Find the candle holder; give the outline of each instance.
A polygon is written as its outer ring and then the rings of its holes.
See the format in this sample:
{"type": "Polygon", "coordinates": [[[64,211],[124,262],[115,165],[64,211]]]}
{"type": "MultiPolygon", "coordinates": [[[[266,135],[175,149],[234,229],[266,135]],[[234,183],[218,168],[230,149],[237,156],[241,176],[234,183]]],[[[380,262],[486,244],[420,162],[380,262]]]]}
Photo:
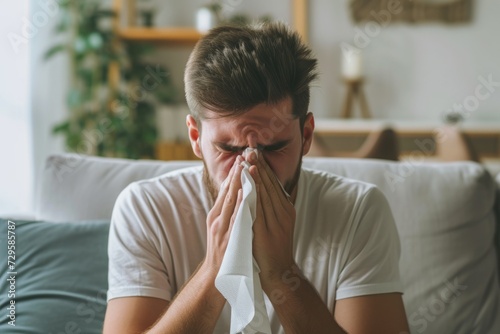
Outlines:
{"type": "Polygon", "coordinates": [[[344,103],[342,115],[342,118],[350,118],[352,114],[353,104],[356,97],[359,101],[362,118],[372,118],[368,105],[367,101],[362,88],[363,82],[363,78],[350,78],[348,79],[344,78],[344,82],[346,83],[347,87],[347,94],[344,103]]]}

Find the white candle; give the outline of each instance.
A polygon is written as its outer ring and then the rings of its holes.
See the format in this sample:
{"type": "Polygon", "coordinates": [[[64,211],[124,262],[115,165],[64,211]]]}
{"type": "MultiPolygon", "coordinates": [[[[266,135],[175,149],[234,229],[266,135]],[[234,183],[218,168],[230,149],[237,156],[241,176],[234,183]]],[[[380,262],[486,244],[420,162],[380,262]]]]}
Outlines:
{"type": "Polygon", "coordinates": [[[211,9],[204,7],[202,7],[197,11],[196,16],[196,29],[201,33],[205,33],[209,31],[209,30],[217,25],[217,18],[214,12],[210,10],[211,9]]]}
{"type": "Polygon", "coordinates": [[[345,79],[354,80],[360,79],[362,76],[362,61],[361,50],[354,48],[347,49],[342,49],[342,74],[345,79]]]}

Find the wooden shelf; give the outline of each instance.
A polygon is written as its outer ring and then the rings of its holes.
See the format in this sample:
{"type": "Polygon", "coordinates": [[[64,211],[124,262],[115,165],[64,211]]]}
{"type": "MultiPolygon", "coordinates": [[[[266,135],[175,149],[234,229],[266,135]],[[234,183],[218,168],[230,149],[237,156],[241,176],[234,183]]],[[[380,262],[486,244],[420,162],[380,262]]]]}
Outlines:
{"type": "Polygon", "coordinates": [[[199,160],[199,158],[195,155],[189,142],[178,142],[158,141],[156,147],[156,159],[168,161],[173,160],[199,160]]]}
{"type": "MultiPolygon", "coordinates": [[[[373,119],[369,120],[363,119],[323,119],[317,118],[315,121],[315,133],[321,135],[366,135],[372,131],[382,129],[386,127],[390,127],[396,131],[401,136],[430,136],[436,133],[440,127],[444,125],[442,122],[436,121],[400,120],[383,120],[373,119]]],[[[476,122],[468,121],[458,127],[466,134],[481,137],[500,137],[500,124],[493,122],[476,122]]]]}
{"type": "Polygon", "coordinates": [[[124,40],[138,42],[151,42],[169,44],[177,44],[194,45],[203,35],[193,28],[182,28],[178,27],[174,28],[156,28],[134,27],[128,28],[120,28],[118,31],[119,36],[124,40]]]}

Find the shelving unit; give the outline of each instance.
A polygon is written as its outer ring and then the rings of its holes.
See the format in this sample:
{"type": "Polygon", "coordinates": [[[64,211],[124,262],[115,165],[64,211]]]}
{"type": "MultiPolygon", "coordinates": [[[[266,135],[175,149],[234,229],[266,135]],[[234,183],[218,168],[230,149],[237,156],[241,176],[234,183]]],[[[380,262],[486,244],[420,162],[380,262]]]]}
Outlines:
{"type": "Polygon", "coordinates": [[[127,16],[125,25],[122,25],[123,5],[123,0],[113,0],[113,9],[118,15],[114,22],[114,29],[123,40],[131,42],[137,42],[160,43],[167,46],[177,46],[182,45],[192,47],[203,35],[193,27],[140,27],[136,26],[137,19],[136,0],[126,0],[126,12],[127,16]]]}

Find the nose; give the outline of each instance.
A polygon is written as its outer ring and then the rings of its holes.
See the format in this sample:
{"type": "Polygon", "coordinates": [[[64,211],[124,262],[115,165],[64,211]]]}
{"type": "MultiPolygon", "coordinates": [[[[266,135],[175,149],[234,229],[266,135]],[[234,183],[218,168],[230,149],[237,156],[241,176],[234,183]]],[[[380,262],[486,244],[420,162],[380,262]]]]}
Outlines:
{"type": "Polygon", "coordinates": [[[248,147],[253,148],[257,148],[258,146],[258,136],[256,132],[249,132],[247,136],[248,147]]]}

